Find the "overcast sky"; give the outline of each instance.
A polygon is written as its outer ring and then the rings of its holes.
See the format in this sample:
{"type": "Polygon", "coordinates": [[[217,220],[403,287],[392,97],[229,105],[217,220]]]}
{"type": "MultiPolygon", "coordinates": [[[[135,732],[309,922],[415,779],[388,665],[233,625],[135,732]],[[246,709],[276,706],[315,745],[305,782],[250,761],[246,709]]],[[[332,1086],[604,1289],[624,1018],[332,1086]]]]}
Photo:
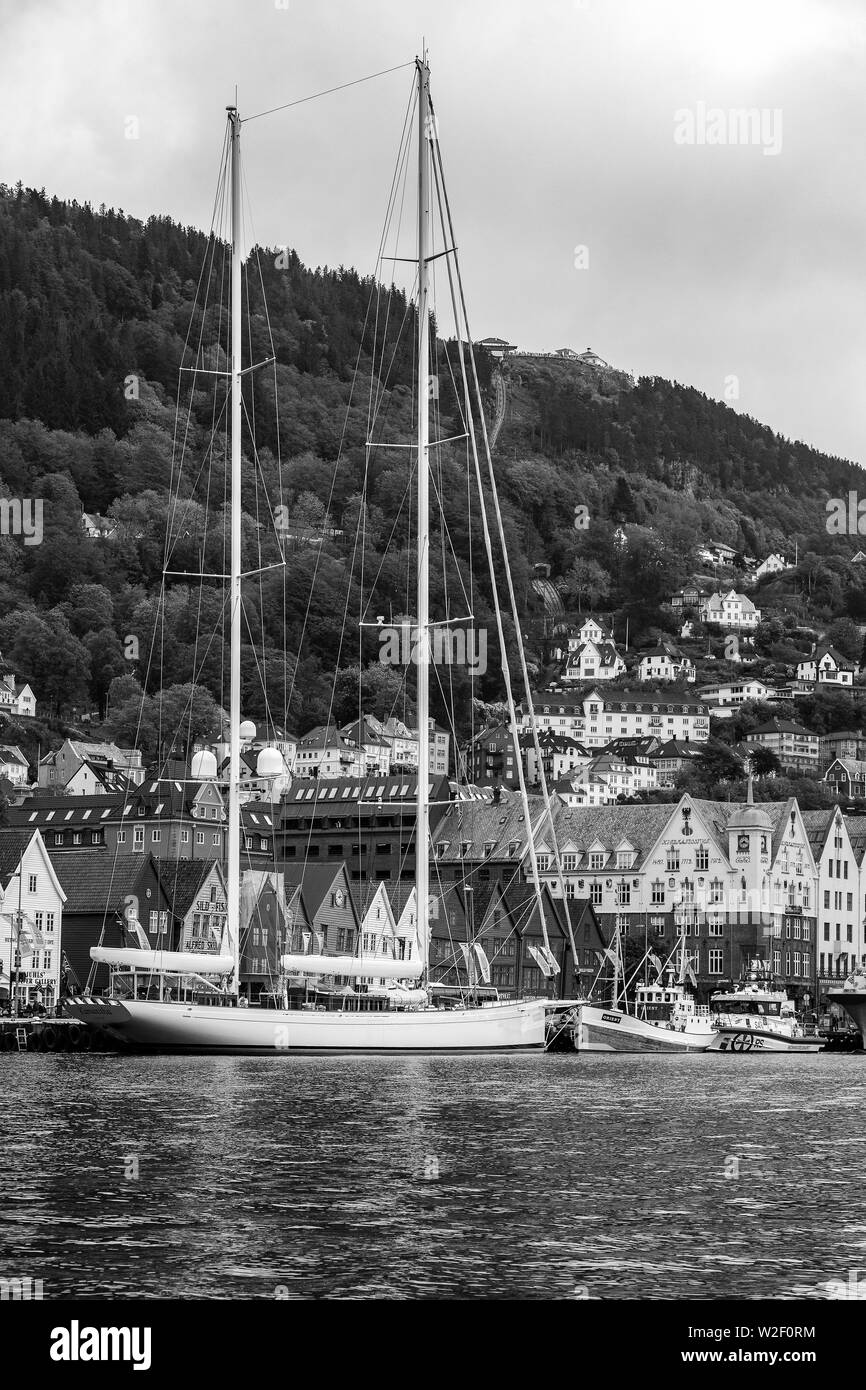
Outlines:
{"type": "MultiPolygon", "coordinates": [[[[153,212],[208,227],[227,105],[237,88],[242,117],[410,60],[425,39],[474,337],[496,334],[528,348],[591,347],[616,366],[689,383],[791,436],[866,464],[866,4],[859,0],[436,0],[69,0],[0,0],[0,77],[5,98],[0,179],[146,216],[153,212]],[[755,107],[763,122],[745,130],[730,112],[755,107]],[[130,116],[138,120],[138,139],[126,139],[130,116]]],[[[293,245],[306,263],[372,269],[412,72],[407,70],[251,123],[244,130],[246,175],[258,241],[293,245]]]]}

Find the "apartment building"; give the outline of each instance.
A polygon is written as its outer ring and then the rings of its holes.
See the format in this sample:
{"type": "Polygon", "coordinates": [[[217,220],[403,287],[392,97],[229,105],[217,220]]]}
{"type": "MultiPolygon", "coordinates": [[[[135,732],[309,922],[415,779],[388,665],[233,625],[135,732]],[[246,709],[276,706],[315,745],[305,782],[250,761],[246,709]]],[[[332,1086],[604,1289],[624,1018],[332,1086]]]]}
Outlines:
{"type": "MultiPolygon", "coordinates": [[[[691,693],[680,689],[656,690],[612,690],[607,692],[595,687],[588,694],[580,695],[561,689],[554,688],[532,696],[538,727],[571,736],[588,749],[601,748],[618,738],[653,735],[665,741],[672,739],[693,742],[705,742],[709,736],[709,706],[691,693]]],[[[521,721],[524,728],[529,727],[530,719],[523,713],[521,721]]]]}

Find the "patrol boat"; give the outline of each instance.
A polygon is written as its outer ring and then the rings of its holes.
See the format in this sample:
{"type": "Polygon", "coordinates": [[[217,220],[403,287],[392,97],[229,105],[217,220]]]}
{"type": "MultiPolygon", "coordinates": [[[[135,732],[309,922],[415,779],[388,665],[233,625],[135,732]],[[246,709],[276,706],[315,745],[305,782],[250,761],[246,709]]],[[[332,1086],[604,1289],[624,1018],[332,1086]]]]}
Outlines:
{"type": "Polygon", "coordinates": [[[822,1051],[826,1040],[816,1033],[807,1033],[797,1017],[794,1004],[785,991],[781,989],[762,958],[753,957],[734,990],[716,992],[710,999],[710,1014],[716,1033],[709,1050],[727,1052],[789,1052],[812,1053],[822,1051]]]}

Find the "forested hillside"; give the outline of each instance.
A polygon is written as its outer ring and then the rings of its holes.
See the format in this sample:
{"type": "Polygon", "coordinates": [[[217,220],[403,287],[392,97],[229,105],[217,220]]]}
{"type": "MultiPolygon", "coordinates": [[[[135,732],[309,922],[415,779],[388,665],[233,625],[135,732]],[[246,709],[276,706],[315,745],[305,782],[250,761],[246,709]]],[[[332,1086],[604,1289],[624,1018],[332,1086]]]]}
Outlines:
{"type": "MultiPolygon", "coordinates": [[[[0,536],[0,648],[12,667],[31,681],[45,717],[104,707],[112,679],[132,676],[151,693],[189,681],[196,626],[216,612],[217,597],[179,582],[170,591],[171,618],[159,668],[149,661],[175,451],[179,368],[196,360],[199,344],[225,340],[225,314],[218,304],[226,248],[161,216],[140,222],[118,211],[69,203],[20,187],[0,189],[0,471],[5,497],[43,500],[42,544],[0,536]],[[90,540],[80,527],[81,510],[106,514],[114,529],[111,539],[90,540]]],[[[265,701],[257,669],[264,654],[273,706],[300,730],[332,714],[351,714],[362,678],[368,708],[389,712],[397,695],[369,640],[347,637],[342,615],[360,606],[359,554],[363,556],[365,615],[410,612],[409,452],[365,449],[373,396],[378,439],[412,438],[413,313],[402,294],[345,269],[308,271],[293,254],[256,253],[248,270],[245,319],[252,361],[275,354],[276,366],[248,378],[244,403],[257,428],[258,455],[245,458],[246,553],[251,565],[276,558],[274,544],[262,541],[264,510],[285,504],[289,519],[288,566],[262,580],[262,624],[249,632],[245,709],[255,717],[265,701]]],[[[695,546],[709,538],[757,555],[798,545],[802,568],[793,578],[810,603],[827,582],[826,610],[862,617],[866,596],[849,562],[859,538],[827,535],[825,501],[862,485],[861,469],[789,440],[687,387],[653,378],[622,386],[575,366],[540,367],[518,358],[507,367],[511,403],[496,455],[510,557],[531,643],[538,630],[530,567],[546,560],[575,610],[600,603],[629,617],[633,642],[671,625],[661,605],[695,570],[695,546]]],[[[219,385],[195,391],[182,427],[192,468],[179,479],[185,509],[172,551],[178,570],[216,559],[226,457],[219,385]]],[[[433,548],[433,601],[455,594],[483,544],[477,509],[468,510],[461,450],[439,450],[435,490],[444,500],[448,544],[433,548]]],[[[447,344],[440,344],[439,431],[460,433],[447,344]]],[[[197,672],[202,685],[220,700],[226,655],[218,642],[197,672]]],[[[501,685],[495,662],[471,692],[495,700],[501,685]]],[[[116,727],[128,737],[136,687],[128,680],[116,727]]],[[[481,625],[489,616],[490,586],[478,580],[474,611],[481,625]]],[[[491,360],[481,353],[480,376],[491,406],[491,360]]],[[[466,677],[456,673],[458,698],[471,693],[466,677]]],[[[536,642],[532,664],[540,669],[545,654],[536,642]]],[[[225,366],[219,350],[207,362],[225,366]]]]}

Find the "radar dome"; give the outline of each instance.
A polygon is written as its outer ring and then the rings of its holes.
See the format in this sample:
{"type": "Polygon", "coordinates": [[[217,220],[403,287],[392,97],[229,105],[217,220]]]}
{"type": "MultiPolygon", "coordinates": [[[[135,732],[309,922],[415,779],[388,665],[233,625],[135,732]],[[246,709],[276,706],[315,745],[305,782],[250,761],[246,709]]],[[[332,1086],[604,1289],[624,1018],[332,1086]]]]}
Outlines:
{"type": "Polygon", "coordinates": [[[191,772],[194,779],[206,780],[215,778],[217,774],[217,761],[215,755],[207,750],[201,750],[193,754],[191,761],[191,772]]]}
{"type": "Polygon", "coordinates": [[[264,778],[274,778],[282,774],[284,770],[283,758],[277,749],[270,747],[265,747],[259,752],[256,765],[258,776],[264,778]]]}
{"type": "Polygon", "coordinates": [[[249,741],[256,737],[256,726],[252,721],[244,720],[240,725],[239,734],[242,741],[249,741]]]}

